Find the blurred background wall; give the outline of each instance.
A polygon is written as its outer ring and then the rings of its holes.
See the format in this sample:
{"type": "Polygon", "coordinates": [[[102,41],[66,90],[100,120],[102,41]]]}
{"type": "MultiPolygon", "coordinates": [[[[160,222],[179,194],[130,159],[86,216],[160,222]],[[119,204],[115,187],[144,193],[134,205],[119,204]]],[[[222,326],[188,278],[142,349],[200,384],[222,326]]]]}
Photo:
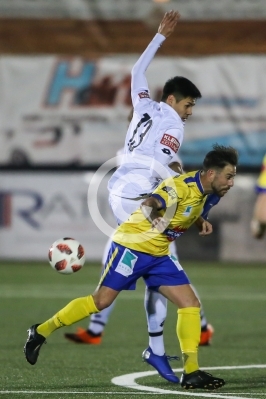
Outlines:
{"type": "MultiPolygon", "coordinates": [[[[236,147],[241,155],[235,187],[212,212],[210,219],[215,228],[214,235],[204,239],[198,237],[194,228],[180,238],[178,245],[181,259],[265,260],[265,242],[256,242],[250,237],[249,227],[255,196],[254,187],[266,148],[266,4],[264,0],[200,0],[153,1],[141,0],[0,0],[0,258],[46,259],[49,244],[62,236],[74,236],[84,244],[88,259],[100,259],[106,239],[104,232],[97,228],[87,205],[87,188],[93,172],[103,163],[115,156],[117,150],[123,146],[127,125],[127,116],[131,107],[130,92],[130,72],[133,64],[155,34],[164,11],[178,8],[182,17],[175,32],[161,47],[147,72],[152,98],[159,100],[162,86],[169,77],[180,74],[189,78],[201,89],[203,97],[196,106],[192,118],[186,123],[185,138],[180,153],[186,170],[199,168],[205,154],[215,142],[236,147]]],[[[101,176],[97,198],[102,215],[113,226],[114,222],[108,206],[106,184],[110,173],[106,169],[106,175],[101,176]]]]}

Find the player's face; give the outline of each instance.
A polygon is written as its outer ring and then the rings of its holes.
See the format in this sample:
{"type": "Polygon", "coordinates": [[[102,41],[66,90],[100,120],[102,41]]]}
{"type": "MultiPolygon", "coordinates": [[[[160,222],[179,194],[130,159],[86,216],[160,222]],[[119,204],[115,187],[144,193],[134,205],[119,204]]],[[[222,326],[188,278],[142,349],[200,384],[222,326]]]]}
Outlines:
{"type": "Polygon", "coordinates": [[[190,97],[188,97],[177,102],[174,96],[171,97],[173,97],[172,104],[172,108],[177,112],[181,119],[185,122],[188,118],[188,117],[192,115],[192,109],[196,102],[196,100],[190,97]]]}
{"type": "Polygon", "coordinates": [[[236,167],[232,165],[226,165],[224,168],[218,171],[214,171],[213,180],[211,184],[211,187],[214,193],[221,197],[223,197],[229,190],[234,184],[234,178],[236,174],[236,167]]]}

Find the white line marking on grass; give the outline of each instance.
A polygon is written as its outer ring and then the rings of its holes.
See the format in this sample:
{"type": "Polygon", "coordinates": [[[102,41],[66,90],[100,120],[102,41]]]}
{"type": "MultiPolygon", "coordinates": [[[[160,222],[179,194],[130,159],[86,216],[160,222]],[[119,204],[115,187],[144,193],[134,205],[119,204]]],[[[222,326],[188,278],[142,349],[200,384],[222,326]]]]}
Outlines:
{"type": "MultiPolygon", "coordinates": [[[[138,392],[131,391],[121,392],[111,392],[107,391],[103,392],[91,391],[60,391],[16,390],[4,390],[0,391],[0,395],[3,394],[49,394],[49,395],[56,394],[80,394],[84,395],[88,394],[99,395],[164,395],[166,394],[171,395],[181,395],[207,398],[226,399],[257,399],[255,398],[251,398],[250,395],[257,396],[265,396],[265,393],[228,393],[230,392],[214,393],[205,392],[201,393],[182,391],[177,384],[179,390],[175,391],[145,386],[139,384],[135,382],[135,379],[154,375],[158,374],[157,371],[147,371],[145,372],[132,373],[113,378],[111,382],[116,385],[137,390],[138,392]],[[248,395],[246,396],[238,396],[240,395],[248,395]]],[[[266,365],[245,365],[241,366],[226,366],[201,368],[205,370],[224,370],[247,369],[266,368],[266,365]]],[[[175,372],[181,372],[184,370],[180,369],[174,369],[175,372]]]]}
{"type": "MultiPolygon", "coordinates": [[[[83,391],[79,391],[81,392],[75,391],[26,391],[0,391],[0,395],[4,395],[12,393],[17,394],[45,394],[43,395],[50,394],[48,395],[55,394],[68,394],[75,395],[73,394],[96,395],[96,394],[103,395],[150,395],[154,395],[154,393],[152,392],[128,392],[130,391],[124,392],[111,392],[107,391],[103,392],[91,391],[93,392],[83,391]]],[[[161,395],[163,394],[158,394],[161,395]]]]}
{"type": "MultiPolygon", "coordinates": [[[[133,389],[149,392],[153,392],[159,394],[166,394],[179,395],[209,398],[232,399],[253,399],[245,396],[238,396],[243,394],[233,393],[223,393],[219,394],[213,393],[202,393],[182,391],[177,384],[178,390],[179,391],[175,391],[152,387],[150,387],[138,384],[135,380],[139,378],[150,376],[158,374],[157,371],[148,371],[142,372],[128,374],[116,377],[111,380],[113,384],[133,389]]],[[[207,370],[224,370],[243,369],[262,368],[266,368],[266,365],[245,365],[241,366],[231,366],[209,367],[204,367],[200,369],[207,370]]],[[[181,368],[173,370],[176,372],[181,372],[184,370],[181,368]]]]}
{"type": "MultiPolygon", "coordinates": [[[[0,394],[50,394],[48,395],[55,394],[90,394],[97,395],[95,394],[110,395],[161,395],[165,395],[165,392],[161,393],[159,392],[153,393],[155,392],[134,392],[130,391],[124,392],[111,392],[83,391],[12,391],[8,390],[6,391],[0,391],[0,394]]],[[[238,394],[233,393],[235,395],[245,394],[248,395],[255,395],[259,396],[262,395],[266,395],[263,393],[254,393],[256,394],[248,393],[236,393],[238,394]]],[[[226,393],[224,394],[227,395],[232,395],[232,393],[226,393]]],[[[238,397],[233,397],[236,399],[240,399],[239,395],[238,397]]],[[[173,394],[177,394],[175,392],[171,391],[173,394]]],[[[227,399],[230,397],[226,396],[227,399]]],[[[249,399],[253,399],[251,398],[246,398],[249,399]]],[[[216,397],[214,396],[212,395],[212,397],[216,397]]]]}

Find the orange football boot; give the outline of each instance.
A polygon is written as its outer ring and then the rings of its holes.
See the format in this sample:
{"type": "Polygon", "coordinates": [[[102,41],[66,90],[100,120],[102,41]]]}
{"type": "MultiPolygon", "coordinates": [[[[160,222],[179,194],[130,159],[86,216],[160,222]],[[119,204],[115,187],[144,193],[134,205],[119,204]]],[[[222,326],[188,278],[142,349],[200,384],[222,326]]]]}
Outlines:
{"type": "Polygon", "coordinates": [[[202,346],[207,346],[211,344],[211,340],[214,333],[214,329],[212,325],[208,324],[207,323],[207,327],[205,331],[201,331],[200,341],[199,345],[202,346]]]}
{"type": "Polygon", "coordinates": [[[93,334],[88,331],[88,330],[78,327],[77,332],[75,333],[65,333],[64,336],[69,340],[76,343],[81,343],[88,344],[97,345],[101,344],[102,336],[102,334],[96,335],[93,334]]]}

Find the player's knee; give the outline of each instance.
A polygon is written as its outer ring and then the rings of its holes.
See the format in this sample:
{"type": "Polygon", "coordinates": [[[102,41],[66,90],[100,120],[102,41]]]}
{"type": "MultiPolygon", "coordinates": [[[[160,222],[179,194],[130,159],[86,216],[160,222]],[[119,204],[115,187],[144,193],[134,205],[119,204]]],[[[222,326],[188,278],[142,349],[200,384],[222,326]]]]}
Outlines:
{"type": "Polygon", "coordinates": [[[97,294],[93,295],[95,305],[99,311],[101,311],[106,308],[110,306],[112,304],[113,300],[110,298],[106,296],[99,294],[101,293],[95,293],[97,294]]]}
{"type": "Polygon", "coordinates": [[[192,296],[189,300],[190,301],[186,302],[184,307],[188,307],[201,308],[201,304],[199,300],[196,296],[192,296]]]}
{"type": "Polygon", "coordinates": [[[195,296],[194,300],[193,298],[194,305],[193,303],[192,307],[196,307],[201,308],[201,304],[198,298],[195,296]]]}

